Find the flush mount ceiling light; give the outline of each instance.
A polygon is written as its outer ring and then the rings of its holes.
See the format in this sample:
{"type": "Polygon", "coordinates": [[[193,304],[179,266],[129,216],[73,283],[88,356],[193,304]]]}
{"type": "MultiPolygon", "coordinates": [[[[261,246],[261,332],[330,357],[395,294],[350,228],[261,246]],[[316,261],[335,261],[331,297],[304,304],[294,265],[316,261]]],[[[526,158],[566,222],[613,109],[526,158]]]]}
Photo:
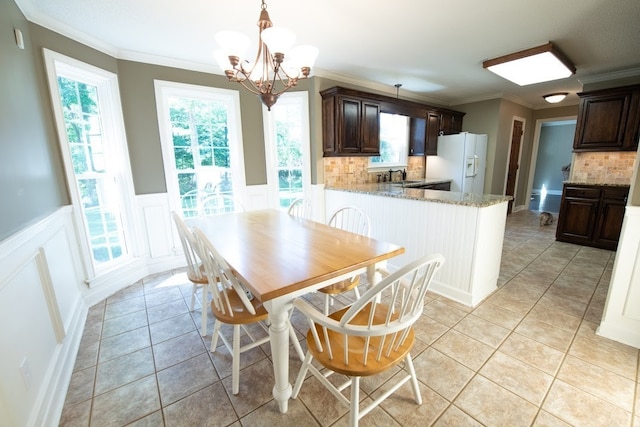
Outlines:
{"type": "Polygon", "coordinates": [[[506,79],[507,79],[521,86],[564,78],[571,76],[576,72],[575,68],[565,55],[555,48],[551,42],[547,44],[506,55],[483,62],[483,67],[506,79]]]}
{"type": "Polygon", "coordinates": [[[244,53],[250,43],[249,38],[243,34],[231,31],[223,31],[216,34],[215,38],[222,50],[214,52],[214,56],[225,73],[229,81],[240,83],[245,88],[259,97],[268,110],[276,103],[280,94],[297,85],[298,80],[307,78],[318,54],[318,49],[312,46],[300,46],[291,48],[295,40],[295,35],[288,29],[273,26],[268,13],[266,3],[262,0],[260,18],[257,23],[259,30],[259,37],[258,50],[253,63],[244,59],[244,53]]]}
{"type": "Polygon", "coordinates": [[[567,92],[561,92],[557,93],[554,93],[542,96],[549,103],[558,103],[565,99],[568,94],[567,92]]]}

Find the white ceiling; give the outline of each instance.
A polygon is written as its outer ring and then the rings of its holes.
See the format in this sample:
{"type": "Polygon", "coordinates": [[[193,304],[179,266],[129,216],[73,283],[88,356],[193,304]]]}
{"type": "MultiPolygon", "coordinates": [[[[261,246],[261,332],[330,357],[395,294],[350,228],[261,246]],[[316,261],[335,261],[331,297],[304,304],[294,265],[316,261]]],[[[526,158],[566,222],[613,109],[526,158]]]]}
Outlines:
{"type": "MultiPolygon", "coordinates": [[[[387,2],[367,0],[327,0],[312,2],[288,0],[266,0],[273,25],[288,27],[297,34],[297,44],[313,44],[321,50],[312,74],[337,78],[349,82],[368,81],[375,88],[395,95],[394,84],[401,83],[400,96],[451,105],[503,96],[535,109],[548,107],[541,95],[566,90],[572,94],[559,105],[577,104],[583,83],[640,74],[640,0],[396,0],[387,2]],[[494,75],[481,67],[485,60],[543,44],[552,41],[576,66],[576,75],[567,79],[521,87],[494,75]]],[[[226,2],[210,0],[15,0],[28,20],[72,38],[118,58],[223,74],[211,55],[216,48],[213,34],[222,29],[241,31],[254,39],[251,51],[255,52],[258,30],[256,26],[260,10],[260,0],[238,0],[226,2]]]]}

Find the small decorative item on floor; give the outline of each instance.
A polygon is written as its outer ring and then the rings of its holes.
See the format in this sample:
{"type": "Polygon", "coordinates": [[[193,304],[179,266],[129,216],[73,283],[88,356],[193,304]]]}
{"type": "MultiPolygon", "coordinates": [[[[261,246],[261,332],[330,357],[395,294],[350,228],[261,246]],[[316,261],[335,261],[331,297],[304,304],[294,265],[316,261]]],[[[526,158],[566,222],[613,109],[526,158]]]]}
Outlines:
{"type": "Polygon", "coordinates": [[[540,227],[549,225],[553,222],[553,218],[554,219],[552,214],[548,212],[541,212],[540,217],[540,227]]]}

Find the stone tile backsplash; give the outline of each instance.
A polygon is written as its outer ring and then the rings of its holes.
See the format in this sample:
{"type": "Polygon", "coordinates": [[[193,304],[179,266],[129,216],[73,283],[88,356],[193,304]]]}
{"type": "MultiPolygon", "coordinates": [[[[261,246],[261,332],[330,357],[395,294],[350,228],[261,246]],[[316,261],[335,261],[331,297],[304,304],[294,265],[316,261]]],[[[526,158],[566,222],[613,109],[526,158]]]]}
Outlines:
{"type": "MultiPolygon", "coordinates": [[[[368,157],[324,157],[324,184],[328,187],[344,186],[354,184],[375,183],[377,180],[377,176],[383,172],[368,173],[368,157]]],[[[411,156],[408,158],[407,177],[408,180],[414,180],[423,179],[425,175],[425,156],[411,156]]],[[[394,180],[401,179],[399,174],[395,174],[394,180]]]]}
{"type": "Polygon", "coordinates": [[[606,184],[630,184],[631,180],[637,153],[635,152],[581,152],[576,154],[572,168],[572,181],[592,182],[606,184]]]}

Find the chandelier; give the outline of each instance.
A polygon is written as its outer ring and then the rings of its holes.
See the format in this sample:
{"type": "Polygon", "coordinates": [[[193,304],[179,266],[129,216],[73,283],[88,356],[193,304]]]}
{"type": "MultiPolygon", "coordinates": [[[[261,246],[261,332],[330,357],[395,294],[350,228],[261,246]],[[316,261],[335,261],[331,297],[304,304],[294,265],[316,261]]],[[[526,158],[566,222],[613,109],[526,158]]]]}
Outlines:
{"type": "Polygon", "coordinates": [[[259,36],[258,49],[255,60],[251,62],[242,58],[250,43],[249,38],[243,34],[231,31],[222,31],[216,34],[215,38],[221,49],[213,54],[223,70],[229,81],[239,83],[248,90],[257,95],[268,110],[275,104],[282,93],[297,85],[298,80],[308,78],[314,62],[318,54],[318,49],[312,46],[300,46],[291,48],[295,40],[295,35],[288,29],[273,26],[267,11],[267,4],[262,0],[261,11],[257,24],[259,28],[259,36]],[[285,53],[287,57],[285,62],[285,53]]]}

